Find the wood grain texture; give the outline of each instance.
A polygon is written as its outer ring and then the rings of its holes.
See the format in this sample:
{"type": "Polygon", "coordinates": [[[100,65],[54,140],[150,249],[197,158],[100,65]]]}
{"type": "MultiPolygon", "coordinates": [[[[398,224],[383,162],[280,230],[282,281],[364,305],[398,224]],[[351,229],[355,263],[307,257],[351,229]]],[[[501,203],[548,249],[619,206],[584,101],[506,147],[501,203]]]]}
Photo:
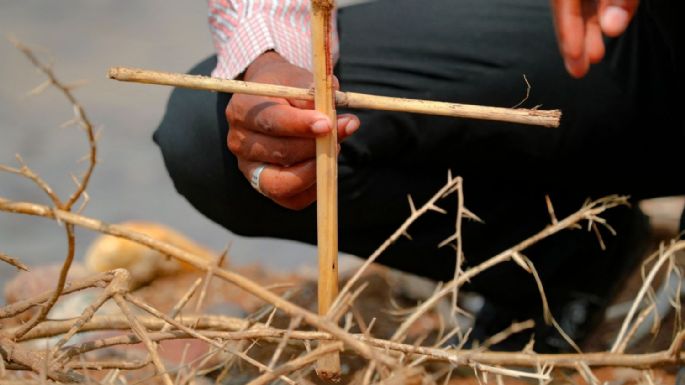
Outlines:
{"type": "MultiPolygon", "coordinates": [[[[405,112],[484,120],[499,121],[522,124],[549,127],[559,127],[561,116],[560,110],[547,110],[498,107],[392,97],[349,92],[335,91],[335,105],[339,107],[405,112]]],[[[108,74],[109,78],[129,82],[163,85],[228,93],[235,93],[314,101],[314,90],[284,86],[215,78],[124,67],[111,67],[108,74]]]]}
{"type": "MultiPolygon", "coordinates": [[[[338,293],[338,199],[337,179],[338,175],[337,156],[337,120],[335,108],[335,91],[333,83],[333,67],[331,53],[331,20],[334,3],[329,0],[312,0],[311,22],[312,44],[312,57],[315,93],[314,92],[315,109],[327,115],[331,121],[332,129],[330,134],[316,138],[317,190],[317,231],[319,270],[318,295],[318,310],[320,315],[326,315],[338,293]]],[[[326,380],[334,380],[340,377],[340,360],[338,352],[334,352],[320,358],[317,362],[317,373],[320,378],[326,380]]]]}

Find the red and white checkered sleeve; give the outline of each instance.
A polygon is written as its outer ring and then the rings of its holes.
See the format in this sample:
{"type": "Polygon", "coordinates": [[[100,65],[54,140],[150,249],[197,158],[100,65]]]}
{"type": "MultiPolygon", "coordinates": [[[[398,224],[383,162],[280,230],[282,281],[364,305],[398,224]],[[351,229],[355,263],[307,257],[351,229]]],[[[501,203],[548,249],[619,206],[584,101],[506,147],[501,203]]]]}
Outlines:
{"type": "MultiPolygon", "coordinates": [[[[292,64],[311,70],[310,4],[310,0],[209,0],[209,24],[218,59],[217,66],[211,76],[233,79],[243,72],[259,55],[269,50],[274,50],[292,64]]],[[[335,23],[333,27],[332,48],[334,60],[336,60],[339,50],[335,23]]]]}

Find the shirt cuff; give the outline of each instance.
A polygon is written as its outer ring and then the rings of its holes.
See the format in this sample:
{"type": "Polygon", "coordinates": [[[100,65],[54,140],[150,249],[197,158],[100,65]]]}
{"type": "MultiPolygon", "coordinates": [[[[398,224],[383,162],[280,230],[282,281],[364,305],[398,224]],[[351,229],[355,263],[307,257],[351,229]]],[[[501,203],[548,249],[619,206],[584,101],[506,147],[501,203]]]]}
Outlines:
{"type": "MultiPolygon", "coordinates": [[[[215,32],[215,43],[217,54],[217,65],[211,75],[215,77],[233,79],[240,75],[258,56],[267,51],[274,50],[292,64],[306,69],[311,70],[311,40],[308,17],[303,26],[294,27],[288,23],[277,20],[270,20],[260,13],[242,21],[234,32],[230,39],[221,39],[221,25],[211,25],[215,32]]],[[[333,60],[337,60],[339,50],[337,32],[334,32],[331,41],[332,46],[333,60]]],[[[337,31],[334,19],[333,24],[333,31],[337,31]]]]}

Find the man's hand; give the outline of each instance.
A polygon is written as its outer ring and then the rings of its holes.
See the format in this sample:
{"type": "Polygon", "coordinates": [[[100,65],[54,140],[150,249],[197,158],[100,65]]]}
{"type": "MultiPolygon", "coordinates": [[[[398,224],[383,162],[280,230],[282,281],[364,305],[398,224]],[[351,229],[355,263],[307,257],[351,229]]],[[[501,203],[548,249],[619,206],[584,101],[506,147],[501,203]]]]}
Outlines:
{"type": "Polygon", "coordinates": [[[554,19],[559,46],[568,72],[573,76],[579,78],[583,76],[588,72],[590,65],[598,62],[604,57],[605,51],[603,36],[616,37],[624,32],[638,7],[639,0],[551,0],[554,19]]]}
{"type": "MultiPolygon", "coordinates": [[[[297,210],[305,208],[316,200],[316,179],[315,138],[330,132],[332,124],[326,115],[313,110],[314,102],[235,94],[227,106],[226,113],[230,128],[227,141],[229,149],[237,157],[239,169],[249,181],[254,170],[261,165],[265,165],[259,179],[262,193],[283,207],[297,210]]],[[[252,63],[245,73],[244,80],[254,82],[284,85],[293,87],[308,88],[313,85],[313,77],[311,73],[286,61],[275,52],[268,52],[263,54],[252,63]]],[[[338,116],[338,141],[350,135],[360,127],[359,119],[355,115],[348,114],[338,116]]],[[[338,90],[337,79],[335,86],[338,90]]]]}

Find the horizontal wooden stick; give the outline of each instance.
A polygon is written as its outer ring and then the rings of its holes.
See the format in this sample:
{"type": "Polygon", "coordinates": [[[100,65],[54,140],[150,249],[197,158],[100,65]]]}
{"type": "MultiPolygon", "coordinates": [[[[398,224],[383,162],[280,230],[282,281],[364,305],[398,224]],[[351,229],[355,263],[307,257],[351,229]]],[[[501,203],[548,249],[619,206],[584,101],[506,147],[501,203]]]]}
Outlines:
{"type": "MultiPolygon", "coordinates": [[[[558,110],[545,110],[495,107],[401,98],[337,91],[335,97],[337,106],[358,109],[365,109],[407,112],[422,114],[507,122],[548,127],[558,127],[562,112],[558,110]]],[[[124,67],[114,67],[109,69],[108,78],[122,81],[170,86],[230,93],[235,93],[303,100],[314,100],[314,94],[313,89],[308,89],[223,79],[201,76],[156,71],[124,67]]]]}

